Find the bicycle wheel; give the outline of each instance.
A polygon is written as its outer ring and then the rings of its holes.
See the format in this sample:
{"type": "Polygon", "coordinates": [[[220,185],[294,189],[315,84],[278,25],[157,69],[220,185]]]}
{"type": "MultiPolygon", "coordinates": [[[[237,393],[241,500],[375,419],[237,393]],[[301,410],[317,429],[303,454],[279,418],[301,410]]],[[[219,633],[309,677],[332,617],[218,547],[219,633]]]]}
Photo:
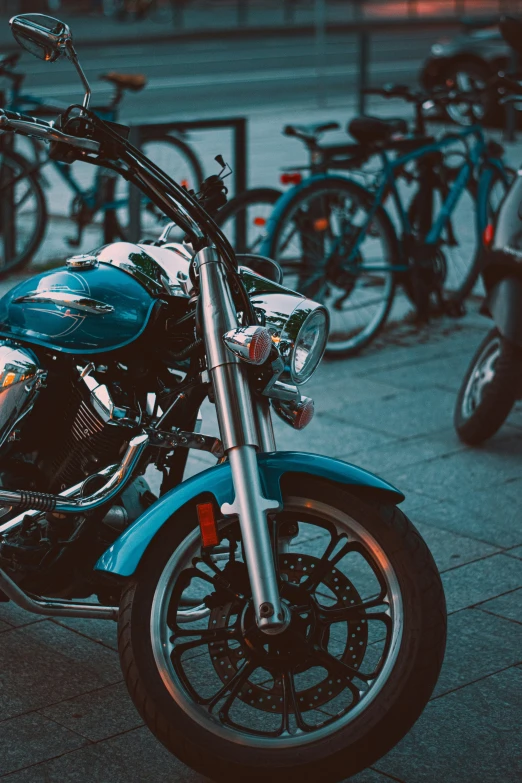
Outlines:
{"type": "Polygon", "coordinates": [[[23,157],[13,151],[0,153],[0,278],[29,263],[43,240],[47,222],[47,210],[45,197],[36,172],[31,170],[31,164],[23,157]]]}
{"type": "Polygon", "coordinates": [[[372,341],[385,323],[394,298],[396,278],[395,265],[399,255],[396,235],[388,215],[382,207],[378,208],[365,234],[361,237],[361,227],[366,224],[368,212],[373,202],[373,195],[355,182],[344,178],[327,177],[315,181],[295,195],[275,225],[270,227],[266,245],[267,254],[281,265],[285,274],[285,284],[326,305],[330,313],[331,325],[326,354],[332,357],[341,357],[355,354],[372,341]]]}
{"type": "Polygon", "coordinates": [[[279,190],[271,188],[255,188],[239,194],[231,199],[219,212],[217,216],[217,222],[235,249],[239,253],[257,253],[266,235],[266,227],[273,207],[282,194],[279,190]],[[237,218],[244,220],[244,236],[240,235],[240,227],[237,222],[237,218]]]}
{"type": "MultiPolygon", "coordinates": [[[[463,192],[449,221],[443,231],[441,241],[436,248],[436,266],[444,298],[448,302],[455,305],[461,304],[472,291],[480,273],[480,263],[483,238],[479,234],[477,223],[477,183],[473,180],[463,192]]],[[[488,222],[493,221],[503,198],[509,186],[496,171],[488,195],[488,222]]],[[[411,224],[415,228],[420,206],[420,193],[416,192],[409,207],[409,216],[411,224]]],[[[439,214],[445,196],[439,189],[434,192],[433,213],[433,221],[439,214]]],[[[405,280],[405,289],[409,297],[413,301],[413,289],[409,275],[405,280]]]]}
{"type": "MultiPolygon", "coordinates": [[[[164,172],[178,183],[189,189],[198,190],[204,177],[201,163],[192,149],[183,139],[164,133],[155,135],[147,136],[142,140],[141,147],[143,153],[149,158],[164,172]]],[[[164,227],[165,221],[163,213],[147,199],[143,198],[141,213],[141,236],[145,239],[155,239],[164,227]]],[[[119,178],[116,190],[116,200],[118,204],[125,204],[117,212],[117,220],[121,237],[126,238],[128,234],[128,214],[127,209],[128,185],[124,180],[119,178]]],[[[171,234],[170,240],[175,241],[181,241],[183,234],[181,228],[178,236],[171,234]]]]}

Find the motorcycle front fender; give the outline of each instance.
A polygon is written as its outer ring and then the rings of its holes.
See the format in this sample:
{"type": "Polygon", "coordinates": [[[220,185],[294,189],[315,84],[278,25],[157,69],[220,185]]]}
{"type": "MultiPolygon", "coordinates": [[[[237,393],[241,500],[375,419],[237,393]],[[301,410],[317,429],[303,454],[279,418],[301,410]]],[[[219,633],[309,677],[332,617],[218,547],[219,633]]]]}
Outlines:
{"type": "MultiPolygon", "coordinates": [[[[234,492],[230,464],[225,462],[194,476],[164,495],[133,523],[124,532],[101,557],[94,569],[122,577],[130,577],[136,570],[145,552],[158,531],[182,508],[192,505],[202,496],[213,495],[218,506],[234,501],[234,492]]],[[[258,455],[258,463],[264,496],[282,503],[281,480],[286,474],[297,474],[303,476],[303,492],[306,492],[306,476],[320,477],[348,487],[363,499],[395,504],[402,502],[404,495],[391,485],[366,470],[342,461],[319,455],[297,452],[275,452],[258,455]]]]}
{"type": "Polygon", "coordinates": [[[511,276],[499,280],[489,291],[487,299],[487,307],[501,335],[514,344],[522,347],[522,281],[520,277],[511,276]]]}

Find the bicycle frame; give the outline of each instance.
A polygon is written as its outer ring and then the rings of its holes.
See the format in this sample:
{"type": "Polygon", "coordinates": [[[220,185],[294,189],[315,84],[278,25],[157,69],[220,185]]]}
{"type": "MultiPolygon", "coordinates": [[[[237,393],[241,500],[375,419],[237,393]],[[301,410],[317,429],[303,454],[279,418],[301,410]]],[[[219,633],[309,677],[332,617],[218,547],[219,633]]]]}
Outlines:
{"type": "MultiPolygon", "coordinates": [[[[489,192],[495,169],[507,185],[509,180],[502,160],[488,153],[488,147],[481,125],[474,125],[392,159],[385,149],[377,150],[383,163],[382,175],[371,204],[352,244],[349,256],[342,268],[350,272],[350,263],[357,265],[358,251],[379,208],[391,197],[396,207],[400,224],[399,249],[400,256],[394,264],[364,266],[367,272],[392,271],[396,273],[408,271],[409,265],[404,238],[412,235],[412,226],[397,187],[397,172],[407,164],[443,150],[456,142],[474,138],[476,142],[470,147],[466,144],[465,160],[449,190],[436,218],[423,242],[425,246],[435,248],[474,172],[479,168],[476,217],[477,236],[481,237],[487,224],[487,209],[489,192]]],[[[272,232],[288,204],[299,191],[303,191],[313,183],[339,179],[339,173],[320,173],[303,179],[301,183],[288,190],[278,201],[270,218],[268,234],[272,232]]],[[[325,266],[338,249],[338,242],[324,260],[325,266]]],[[[259,252],[266,252],[267,239],[259,252]]],[[[341,236],[337,242],[344,241],[341,236]]]]}

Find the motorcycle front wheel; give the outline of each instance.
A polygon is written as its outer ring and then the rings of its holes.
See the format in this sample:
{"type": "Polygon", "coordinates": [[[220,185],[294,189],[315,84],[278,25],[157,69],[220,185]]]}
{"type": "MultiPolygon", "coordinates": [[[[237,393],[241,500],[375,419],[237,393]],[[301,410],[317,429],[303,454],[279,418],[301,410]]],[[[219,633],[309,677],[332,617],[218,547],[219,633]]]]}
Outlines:
{"type": "Polygon", "coordinates": [[[283,485],[284,508],[269,521],[278,555],[277,564],[281,596],[291,615],[290,626],[281,634],[269,636],[257,630],[237,519],[223,519],[219,527],[220,545],[203,551],[195,511],[186,510],[166,524],[149,548],[133,580],[123,592],[119,625],[119,648],[123,671],[133,701],[152,732],[178,759],[214,781],[249,780],[276,783],[305,780],[341,781],[375,762],[405,735],[422,712],[437,681],[444,653],[446,628],[445,600],[439,575],[428,548],[403,513],[394,506],[373,504],[326,480],[306,476],[306,481],[290,478],[283,485]]]}

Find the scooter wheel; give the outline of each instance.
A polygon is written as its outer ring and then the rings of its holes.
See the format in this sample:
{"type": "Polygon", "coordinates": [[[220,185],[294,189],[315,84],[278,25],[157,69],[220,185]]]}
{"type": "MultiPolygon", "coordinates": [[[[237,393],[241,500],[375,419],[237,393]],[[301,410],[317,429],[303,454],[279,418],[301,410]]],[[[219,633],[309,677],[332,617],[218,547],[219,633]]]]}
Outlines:
{"type": "Polygon", "coordinates": [[[522,389],[522,350],[502,337],[495,327],[486,336],[478,348],[469,366],[459,391],[454,414],[455,428],[460,439],[468,445],[477,445],[491,437],[497,432],[505,421],[522,389]]]}

